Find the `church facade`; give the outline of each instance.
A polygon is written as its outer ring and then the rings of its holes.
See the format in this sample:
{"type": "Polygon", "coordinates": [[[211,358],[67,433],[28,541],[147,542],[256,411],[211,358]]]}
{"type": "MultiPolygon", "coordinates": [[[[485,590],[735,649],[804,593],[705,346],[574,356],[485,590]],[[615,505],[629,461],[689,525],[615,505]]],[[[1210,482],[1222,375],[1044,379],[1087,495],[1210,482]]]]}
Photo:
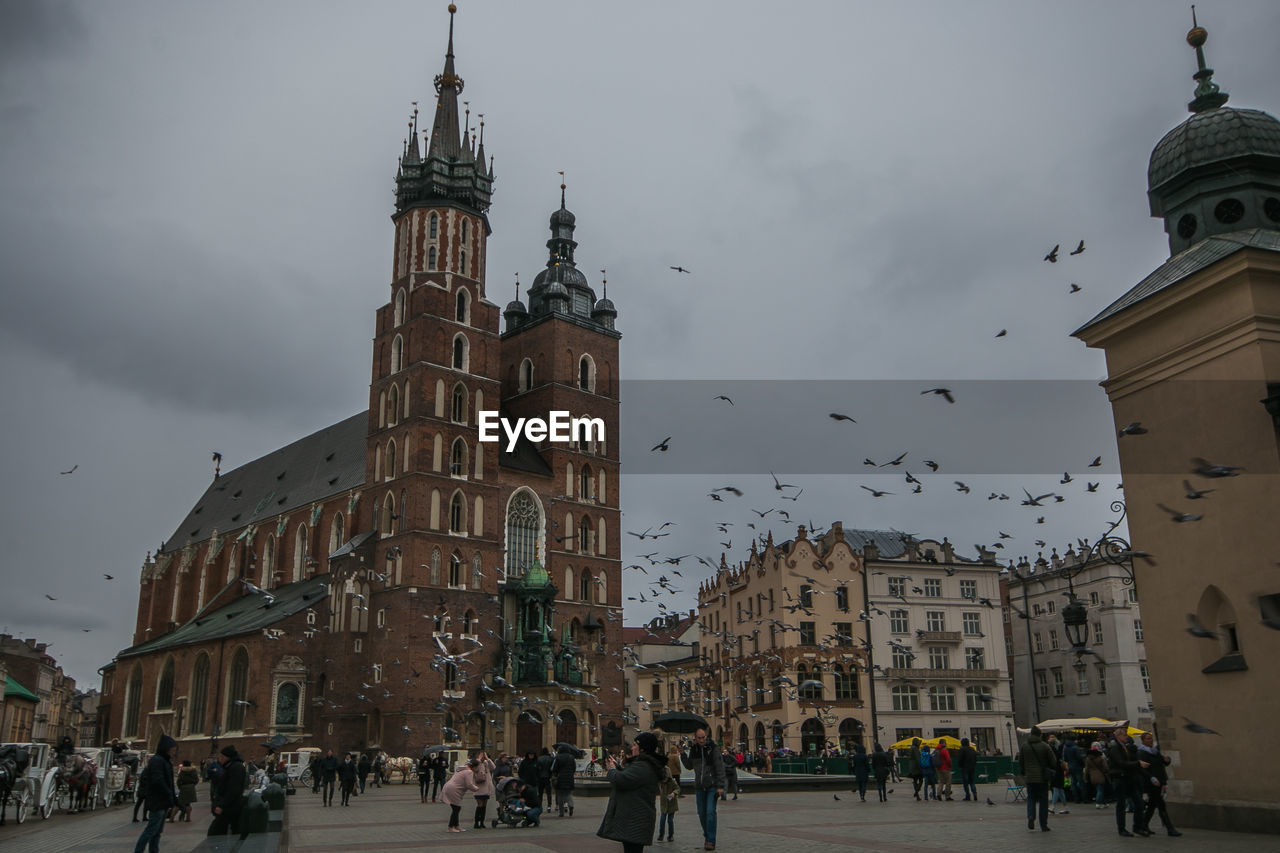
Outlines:
{"type": "Polygon", "coordinates": [[[562,204],[551,216],[548,258],[526,296],[500,309],[486,293],[485,268],[494,167],[458,103],[464,83],[454,68],[452,6],[449,39],[431,128],[419,147],[416,112],[397,173],[388,300],[376,310],[368,409],[215,478],[179,526],[142,568],[134,642],[103,669],[102,729],[106,737],[153,744],[163,732],[178,738],[186,757],[201,756],[229,742],[253,756],[267,740],[339,750],[382,749],[394,755],[415,755],[428,744],[526,751],[564,741],[583,746],[619,742],[622,720],[618,353],[617,311],[609,300],[599,298],[575,263],[574,216],[562,204]],[[480,418],[547,418],[555,411],[598,425],[567,440],[481,441],[480,418]]]}

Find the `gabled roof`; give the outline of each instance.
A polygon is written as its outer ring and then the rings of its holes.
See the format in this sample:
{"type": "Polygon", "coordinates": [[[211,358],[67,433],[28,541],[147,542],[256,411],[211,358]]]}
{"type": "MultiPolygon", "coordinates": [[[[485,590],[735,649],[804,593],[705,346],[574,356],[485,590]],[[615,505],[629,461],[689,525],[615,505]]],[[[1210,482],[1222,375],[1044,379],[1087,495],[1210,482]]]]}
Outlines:
{"type": "Polygon", "coordinates": [[[179,550],[188,542],[199,542],[209,538],[215,530],[224,533],[291,511],[362,485],[364,481],[368,414],[361,412],[219,476],[210,486],[164,545],[164,552],[179,550]]]}
{"type": "Polygon", "coordinates": [[[1247,248],[1255,248],[1280,253],[1280,230],[1266,229],[1250,229],[1210,237],[1173,256],[1126,293],[1071,334],[1076,338],[1091,328],[1225,258],[1247,248]]]}
{"type": "Polygon", "coordinates": [[[267,601],[265,596],[254,594],[244,595],[225,605],[210,612],[201,614],[194,620],[165,635],[124,650],[116,657],[119,659],[187,645],[260,631],[304,609],[315,606],[328,596],[328,584],[323,578],[311,578],[269,590],[272,601],[267,601]]]}
{"type": "Polygon", "coordinates": [[[38,703],[38,696],[23,686],[10,676],[6,676],[5,689],[3,695],[4,698],[18,698],[38,703]]]}

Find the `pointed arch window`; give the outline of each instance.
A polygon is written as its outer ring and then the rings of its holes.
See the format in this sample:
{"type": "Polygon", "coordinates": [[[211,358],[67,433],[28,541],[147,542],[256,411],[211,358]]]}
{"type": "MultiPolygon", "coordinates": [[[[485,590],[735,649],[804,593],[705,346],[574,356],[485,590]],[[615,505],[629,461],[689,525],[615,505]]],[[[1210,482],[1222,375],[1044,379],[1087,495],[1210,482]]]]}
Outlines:
{"type": "Polygon", "coordinates": [[[434,547],[432,553],[430,567],[430,584],[437,586],[441,584],[441,568],[442,556],[439,547],[434,547]]]}
{"type": "Polygon", "coordinates": [[[591,602],[591,591],[592,577],[589,570],[583,568],[579,581],[579,593],[578,597],[581,602],[591,602]]]}
{"type": "Polygon", "coordinates": [[[464,217],[461,221],[460,228],[461,240],[464,244],[468,242],[469,238],[469,220],[464,217]]]}
{"type": "Polygon", "coordinates": [[[385,422],[387,426],[394,426],[398,423],[400,412],[400,398],[398,385],[393,384],[390,389],[387,395],[387,408],[385,414],[385,422]]]}
{"type": "Polygon", "coordinates": [[[397,461],[395,440],[390,438],[385,452],[384,469],[384,476],[386,480],[390,480],[395,477],[397,461]]]}
{"type": "Polygon", "coordinates": [[[328,554],[332,554],[338,550],[345,542],[345,523],[343,514],[339,512],[334,515],[331,524],[331,530],[329,540],[329,547],[328,554]]]}
{"type": "Polygon", "coordinates": [[[295,533],[295,540],[292,581],[298,581],[304,579],[307,563],[310,559],[307,546],[308,538],[308,529],[306,523],[299,525],[295,533]]]}
{"type": "Polygon", "coordinates": [[[507,541],[506,574],[510,577],[521,577],[539,558],[539,537],[542,526],[541,513],[537,504],[528,490],[521,489],[514,494],[508,506],[506,523],[507,541]]]}
{"type": "Polygon", "coordinates": [[[453,369],[465,372],[469,372],[469,342],[466,336],[460,333],[453,339],[452,352],[452,365],[453,369]]]}
{"type": "Polygon", "coordinates": [[[239,647],[234,655],[228,676],[227,706],[225,716],[227,720],[226,731],[243,731],[247,701],[249,662],[247,650],[243,647],[239,647]]]}
{"type": "Polygon", "coordinates": [[[465,499],[460,491],[454,494],[450,504],[450,532],[456,534],[465,534],[466,530],[466,508],[465,499]]]}
{"type": "Polygon", "coordinates": [[[467,472],[467,459],[468,451],[466,443],[462,437],[456,438],[451,446],[450,461],[450,472],[451,476],[460,477],[465,477],[467,472]]]}
{"type": "MultiPolygon", "coordinates": [[[[471,584],[473,589],[481,589],[483,585],[483,577],[482,558],[480,553],[477,551],[473,553],[472,564],[472,579],[471,584]]],[[[475,633],[474,629],[468,633],[475,633]]]]}
{"type": "Polygon", "coordinates": [[[264,548],[263,563],[259,585],[263,588],[271,588],[274,584],[275,544],[275,540],[273,535],[268,535],[264,548]]]}
{"type": "Polygon", "coordinates": [[[455,320],[459,323],[470,325],[470,293],[464,288],[459,288],[456,298],[455,311],[455,320]]]}
{"type": "Polygon", "coordinates": [[[389,536],[393,534],[395,529],[395,520],[398,516],[395,512],[395,504],[393,495],[389,492],[384,499],[382,507],[380,533],[384,536],[389,536]]]}
{"type": "Polygon", "coordinates": [[[579,552],[583,554],[588,554],[593,553],[594,536],[588,516],[584,515],[580,522],[578,532],[579,552]]]}
{"type": "Polygon", "coordinates": [[[590,466],[584,464],[580,472],[580,481],[579,496],[581,500],[586,501],[591,500],[594,496],[594,480],[590,466]]]}
{"type": "Polygon", "coordinates": [[[435,213],[431,213],[429,221],[429,239],[435,239],[438,237],[438,217],[435,213]]]}
{"type": "Polygon", "coordinates": [[[433,246],[428,249],[428,270],[433,271],[437,269],[437,249],[433,246]]]}
{"type": "Polygon", "coordinates": [[[530,359],[526,358],[521,362],[519,377],[519,390],[522,392],[531,390],[533,385],[533,364],[530,359]]]}
{"type": "Polygon", "coordinates": [[[579,365],[579,370],[578,383],[581,390],[594,392],[595,388],[595,366],[593,360],[590,355],[584,355],[580,358],[579,365]]]}
{"type": "Polygon", "coordinates": [[[464,578],[463,571],[463,563],[460,556],[455,552],[451,557],[449,569],[449,587],[458,587],[462,586],[464,578]]]}
{"type": "Polygon", "coordinates": [[[465,613],[463,619],[462,629],[461,633],[471,635],[475,635],[477,628],[477,618],[474,610],[468,609],[465,613]]]}
{"type": "Polygon", "coordinates": [[[465,249],[459,249],[459,273],[463,275],[468,275],[467,260],[467,254],[465,249]]]}
{"type": "Polygon", "coordinates": [[[122,735],[128,738],[136,737],[138,733],[140,703],[142,688],[142,672],[140,664],[135,664],[126,686],[125,709],[122,728],[122,735]]]}
{"type": "Polygon", "coordinates": [[[452,396],[451,415],[451,420],[456,423],[466,423],[468,404],[468,396],[465,386],[459,382],[454,387],[452,396]]]}
{"type": "Polygon", "coordinates": [[[209,657],[207,653],[201,653],[197,658],[193,667],[191,679],[190,696],[188,707],[188,734],[204,734],[208,691],[209,667],[209,657]]]}
{"type": "Polygon", "coordinates": [[[156,710],[171,709],[173,704],[174,672],[174,663],[173,658],[169,656],[164,665],[157,687],[156,710]]]}
{"type": "Polygon", "coordinates": [[[392,342],[391,351],[390,373],[394,374],[400,371],[403,367],[403,339],[400,335],[396,335],[392,342]]]}
{"type": "Polygon", "coordinates": [[[397,327],[404,323],[406,298],[404,289],[398,289],[396,295],[394,304],[393,319],[393,325],[397,327]]]}

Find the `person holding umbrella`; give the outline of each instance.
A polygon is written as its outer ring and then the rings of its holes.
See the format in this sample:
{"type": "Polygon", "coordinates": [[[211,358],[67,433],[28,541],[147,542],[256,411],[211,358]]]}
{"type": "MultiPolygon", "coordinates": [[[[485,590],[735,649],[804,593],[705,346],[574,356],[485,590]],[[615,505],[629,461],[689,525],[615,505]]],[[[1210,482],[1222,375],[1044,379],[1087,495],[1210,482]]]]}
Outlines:
{"type": "Polygon", "coordinates": [[[652,843],[656,819],[656,800],[661,782],[671,777],[661,754],[658,738],[651,733],[645,732],[638,735],[632,745],[630,757],[624,760],[621,768],[612,756],[606,757],[605,768],[612,790],[601,825],[596,834],[600,837],[621,842],[624,853],[641,853],[643,846],[652,843]]]}

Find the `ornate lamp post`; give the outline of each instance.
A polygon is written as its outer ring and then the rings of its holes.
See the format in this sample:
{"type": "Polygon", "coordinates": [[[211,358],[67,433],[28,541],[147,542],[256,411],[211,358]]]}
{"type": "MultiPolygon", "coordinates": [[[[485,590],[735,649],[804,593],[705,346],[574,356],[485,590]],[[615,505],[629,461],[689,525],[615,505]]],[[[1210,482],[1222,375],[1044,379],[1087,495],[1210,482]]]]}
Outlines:
{"type": "Polygon", "coordinates": [[[1067,636],[1076,655],[1095,654],[1088,646],[1088,608],[1076,595],[1072,581],[1093,561],[1100,560],[1120,568],[1125,573],[1121,580],[1124,585],[1133,585],[1135,581],[1133,558],[1147,555],[1141,552],[1134,552],[1127,540],[1113,534],[1125,519],[1126,509],[1124,502],[1117,499],[1111,503],[1110,510],[1120,515],[1093,545],[1082,539],[1079,559],[1074,568],[1061,570],[1068,581],[1068,604],[1061,610],[1067,636]]]}

